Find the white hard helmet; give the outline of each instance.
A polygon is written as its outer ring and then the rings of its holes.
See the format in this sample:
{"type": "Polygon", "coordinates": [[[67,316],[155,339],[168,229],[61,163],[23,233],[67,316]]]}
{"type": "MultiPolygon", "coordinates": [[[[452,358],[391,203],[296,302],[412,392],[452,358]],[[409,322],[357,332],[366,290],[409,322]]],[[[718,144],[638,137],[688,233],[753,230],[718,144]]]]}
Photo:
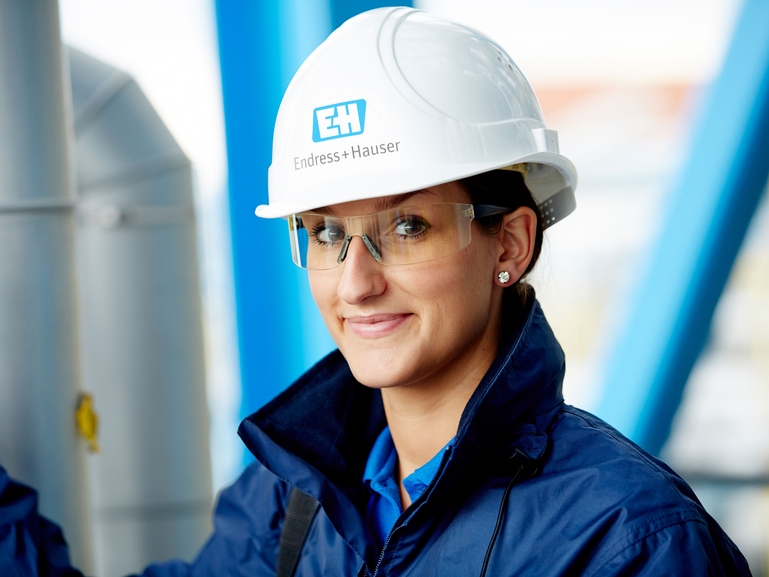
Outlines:
{"type": "Polygon", "coordinates": [[[393,195],[418,190],[500,168],[522,171],[526,184],[543,212],[545,228],[569,214],[575,209],[576,171],[572,163],[558,152],[557,132],[546,128],[537,97],[520,70],[500,46],[480,32],[424,12],[407,8],[384,8],[367,11],[347,21],[324,41],[301,66],[285,92],[275,124],[272,165],[269,170],[269,204],[256,207],[257,216],[273,218],[349,201],[393,195]]]}

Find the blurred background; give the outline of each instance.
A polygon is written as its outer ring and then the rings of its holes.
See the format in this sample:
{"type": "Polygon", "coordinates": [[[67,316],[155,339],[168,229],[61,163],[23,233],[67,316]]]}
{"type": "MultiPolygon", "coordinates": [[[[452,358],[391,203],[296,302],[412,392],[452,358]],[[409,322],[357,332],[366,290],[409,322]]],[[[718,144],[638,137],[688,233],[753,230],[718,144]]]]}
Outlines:
{"type": "MultiPolygon", "coordinates": [[[[304,273],[291,264],[284,222],[259,221],[252,209],[267,200],[266,179],[274,117],[283,91],[302,60],[346,17],[386,3],[333,0],[163,0],[15,0],[0,7],[0,368],[0,462],[12,475],[41,489],[41,510],[63,524],[77,564],[93,575],[121,575],[172,555],[190,559],[207,537],[214,496],[250,462],[236,434],[238,424],[334,347],[312,304],[304,273]],[[99,453],[71,431],[73,410],[87,424],[89,403],[99,416],[99,453]]],[[[576,213],[546,233],[545,249],[531,281],[567,356],[566,401],[596,413],[667,462],[684,477],[749,560],[754,575],[769,575],[769,209],[764,192],[769,168],[769,16],[759,0],[652,0],[620,3],[607,0],[420,0],[412,5],[468,24],[494,37],[519,65],[537,91],[549,127],[558,130],[561,149],[580,172],[576,213]]]]}

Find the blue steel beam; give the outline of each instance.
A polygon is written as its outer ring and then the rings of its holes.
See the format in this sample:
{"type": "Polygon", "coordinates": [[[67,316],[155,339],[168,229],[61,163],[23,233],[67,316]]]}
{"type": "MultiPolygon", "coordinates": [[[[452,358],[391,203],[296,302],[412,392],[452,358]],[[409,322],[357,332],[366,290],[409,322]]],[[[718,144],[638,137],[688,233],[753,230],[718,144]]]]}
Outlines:
{"type": "Polygon", "coordinates": [[[690,154],[671,196],[659,238],[653,251],[651,264],[639,286],[624,333],[620,337],[607,366],[602,399],[597,413],[648,450],[658,454],[669,435],[672,420],[681,400],[687,379],[707,340],[714,311],[767,182],[769,170],[769,4],[766,0],[745,0],[721,73],[709,89],[698,124],[693,134],[690,154]]]}
{"type": "Polygon", "coordinates": [[[216,5],[228,155],[230,220],[233,246],[236,304],[242,389],[242,416],[253,412],[282,390],[334,346],[313,303],[307,286],[306,273],[295,267],[291,260],[285,220],[259,220],[253,213],[255,206],[267,202],[267,170],[270,163],[274,120],[285,88],[303,59],[344,19],[366,9],[383,6],[385,2],[331,2],[324,0],[216,0],[216,5]]]}

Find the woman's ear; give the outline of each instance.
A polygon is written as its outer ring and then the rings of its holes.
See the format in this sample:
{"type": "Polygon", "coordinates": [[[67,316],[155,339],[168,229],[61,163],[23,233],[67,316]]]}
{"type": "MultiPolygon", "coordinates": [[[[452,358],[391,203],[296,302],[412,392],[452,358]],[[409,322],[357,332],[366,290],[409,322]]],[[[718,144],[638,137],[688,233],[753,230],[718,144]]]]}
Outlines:
{"type": "Polygon", "coordinates": [[[495,282],[501,286],[509,286],[517,282],[526,271],[533,256],[535,248],[537,225],[537,217],[534,211],[528,207],[520,207],[514,211],[503,216],[502,228],[500,240],[502,250],[499,256],[497,274],[495,282]],[[504,271],[508,272],[510,276],[508,281],[502,282],[498,275],[504,271]]]}

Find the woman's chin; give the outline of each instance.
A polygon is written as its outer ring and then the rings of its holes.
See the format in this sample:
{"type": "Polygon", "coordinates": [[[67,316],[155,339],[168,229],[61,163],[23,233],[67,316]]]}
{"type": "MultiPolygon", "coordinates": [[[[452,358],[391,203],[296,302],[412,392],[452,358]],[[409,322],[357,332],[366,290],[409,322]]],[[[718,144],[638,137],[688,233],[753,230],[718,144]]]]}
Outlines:
{"type": "Polygon", "coordinates": [[[401,384],[399,380],[394,379],[392,373],[384,374],[382,369],[369,366],[367,367],[362,367],[358,370],[351,363],[350,367],[354,377],[358,382],[367,387],[374,389],[380,389],[393,387],[401,384]]]}
{"type": "Polygon", "coordinates": [[[401,385],[410,380],[408,367],[404,367],[401,359],[391,358],[387,355],[369,355],[354,355],[352,358],[347,357],[349,368],[358,382],[370,388],[379,389],[394,387],[401,385]]]}

